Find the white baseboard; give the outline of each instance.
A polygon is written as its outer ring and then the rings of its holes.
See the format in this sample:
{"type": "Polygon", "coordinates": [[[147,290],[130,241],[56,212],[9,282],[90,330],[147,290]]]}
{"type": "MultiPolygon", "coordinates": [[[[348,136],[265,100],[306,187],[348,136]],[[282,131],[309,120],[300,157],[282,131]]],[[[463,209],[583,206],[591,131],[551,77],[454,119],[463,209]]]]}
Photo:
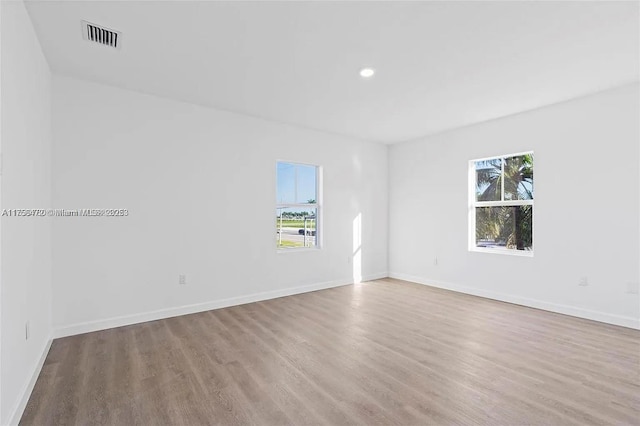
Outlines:
{"type": "Polygon", "coordinates": [[[362,282],[371,281],[375,280],[380,279],[388,278],[389,276],[388,272],[379,272],[381,273],[372,274],[365,276],[362,277],[362,282]]]}
{"type": "MultiPolygon", "coordinates": [[[[345,279],[307,285],[257,293],[241,296],[163,309],[142,313],[86,322],[64,326],[54,328],[54,338],[58,338],[140,323],[223,308],[282,297],[331,288],[353,284],[353,280],[345,279]]],[[[385,278],[389,275],[385,272],[363,276],[363,281],[385,278]]]]}
{"type": "Polygon", "coordinates": [[[636,318],[612,314],[538,300],[480,289],[457,284],[427,279],[402,273],[390,272],[389,277],[425,285],[454,291],[510,303],[544,310],[567,315],[635,329],[640,329],[640,318],[636,318]]]}
{"type": "Polygon", "coordinates": [[[21,392],[21,396],[17,404],[9,418],[9,425],[13,426],[18,424],[23,414],[45,361],[51,346],[53,340],[50,336],[45,343],[42,353],[33,371],[29,381],[25,385],[21,392]]]}

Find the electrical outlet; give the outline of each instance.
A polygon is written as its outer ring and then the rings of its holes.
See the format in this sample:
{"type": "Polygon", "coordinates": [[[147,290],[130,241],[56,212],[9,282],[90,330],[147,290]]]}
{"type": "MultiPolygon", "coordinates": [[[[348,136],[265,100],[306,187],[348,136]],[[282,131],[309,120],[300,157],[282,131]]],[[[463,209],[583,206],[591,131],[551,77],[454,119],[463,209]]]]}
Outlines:
{"type": "Polygon", "coordinates": [[[179,277],[179,285],[186,285],[187,283],[187,278],[185,274],[180,274],[179,277]]]}
{"type": "Polygon", "coordinates": [[[639,294],[639,291],[640,283],[636,282],[628,282],[627,285],[627,293],[630,294],[639,294]]]}
{"type": "Polygon", "coordinates": [[[28,320],[25,324],[25,340],[28,340],[30,337],[30,323],[28,320]]]}
{"type": "Polygon", "coordinates": [[[581,277],[578,283],[579,286],[581,286],[585,287],[589,285],[588,282],[588,278],[586,277],[581,277]]]}
{"type": "Polygon", "coordinates": [[[438,264],[438,258],[436,257],[434,257],[434,265],[437,266],[438,264]]]}

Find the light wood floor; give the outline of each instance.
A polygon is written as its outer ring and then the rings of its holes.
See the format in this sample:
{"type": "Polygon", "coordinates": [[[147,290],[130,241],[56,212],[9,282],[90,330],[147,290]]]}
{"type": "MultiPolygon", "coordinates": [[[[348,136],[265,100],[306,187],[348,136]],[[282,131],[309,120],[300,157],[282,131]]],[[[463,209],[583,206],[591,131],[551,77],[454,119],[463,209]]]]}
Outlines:
{"type": "Polygon", "coordinates": [[[59,339],[55,339],[20,424],[30,425],[151,424],[235,425],[378,424],[424,425],[467,424],[507,425],[640,424],[640,332],[395,280],[388,279],[59,339]]]}

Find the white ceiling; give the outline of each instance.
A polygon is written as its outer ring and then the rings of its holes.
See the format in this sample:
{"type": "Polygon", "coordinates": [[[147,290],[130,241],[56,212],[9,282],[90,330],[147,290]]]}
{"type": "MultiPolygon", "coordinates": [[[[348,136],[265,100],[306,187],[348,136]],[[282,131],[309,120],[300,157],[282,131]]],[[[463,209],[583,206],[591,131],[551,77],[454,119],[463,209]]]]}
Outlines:
{"type": "Polygon", "coordinates": [[[51,67],[54,72],[148,93],[374,141],[397,142],[546,105],[639,80],[639,2],[232,2],[180,1],[28,1],[27,7],[51,67]],[[82,40],[81,19],[123,32],[122,49],[117,51],[82,40]],[[371,80],[363,80],[357,72],[365,65],[378,70],[371,80]]]}

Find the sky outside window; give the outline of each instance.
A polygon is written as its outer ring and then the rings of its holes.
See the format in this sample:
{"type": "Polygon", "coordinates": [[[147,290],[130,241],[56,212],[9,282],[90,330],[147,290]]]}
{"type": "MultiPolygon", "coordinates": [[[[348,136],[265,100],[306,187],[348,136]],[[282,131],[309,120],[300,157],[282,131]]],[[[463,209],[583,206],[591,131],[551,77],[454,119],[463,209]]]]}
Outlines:
{"type": "Polygon", "coordinates": [[[317,201],[316,192],[317,185],[316,178],[316,166],[278,162],[277,165],[277,203],[282,204],[307,203],[311,200],[317,201]]]}

